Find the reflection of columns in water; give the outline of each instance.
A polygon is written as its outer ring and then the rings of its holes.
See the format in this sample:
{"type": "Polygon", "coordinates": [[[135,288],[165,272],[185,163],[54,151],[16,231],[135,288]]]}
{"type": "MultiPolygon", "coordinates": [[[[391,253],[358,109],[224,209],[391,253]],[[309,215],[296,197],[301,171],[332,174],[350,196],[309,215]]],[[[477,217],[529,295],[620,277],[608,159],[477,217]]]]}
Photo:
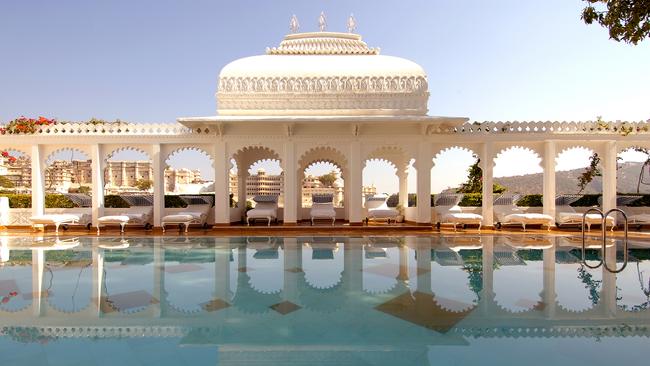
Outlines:
{"type": "Polygon", "coordinates": [[[543,290],[541,294],[544,306],[543,310],[546,317],[550,319],[554,319],[556,308],[556,298],[555,283],[556,279],[555,272],[556,265],[555,261],[556,253],[556,247],[558,238],[553,238],[554,244],[552,247],[543,249],[543,290]]]}
{"type": "MultiPolygon", "coordinates": [[[[612,273],[605,269],[605,265],[601,266],[603,282],[600,300],[604,314],[603,315],[612,317],[616,316],[617,308],[617,302],[616,297],[617,297],[616,274],[612,273]]],[[[616,245],[611,246],[606,248],[604,255],[610,268],[613,269],[617,267],[616,258],[616,245]]]]}
{"type": "Polygon", "coordinates": [[[343,284],[348,291],[362,291],[363,287],[363,248],[360,239],[348,238],[344,245],[344,257],[343,284]]]}
{"type": "Polygon", "coordinates": [[[164,316],[167,305],[167,297],[165,293],[165,254],[163,245],[160,238],[154,238],[153,253],[154,263],[153,267],[154,271],[153,276],[153,297],[158,300],[158,303],[151,305],[154,317],[160,317],[164,316]]]}
{"type": "Polygon", "coordinates": [[[92,286],[91,305],[91,315],[99,317],[101,316],[102,297],[106,295],[103,294],[104,282],[104,250],[98,247],[98,238],[93,238],[92,252],[92,286]]]}
{"type": "Polygon", "coordinates": [[[218,239],[215,238],[215,280],[214,285],[215,287],[213,296],[217,299],[220,299],[224,301],[229,301],[231,297],[230,282],[230,261],[231,249],[229,245],[220,244],[216,243],[218,239]]]}
{"type": "Polygon", "coordinates": [[[397,280],[406,282],[409,280],[409,276],[408,257],[409,247],[405,244],[399,245],[399,270],[397,280]]]}
{"type": "Polygon", "coordinates": [[[44,276],[45,255],[42,249],[32,250],[32,304],[33,314],[36,316],[40,316],[44,315],[45,306],[43,306],[44,276]]]}
{"type": "Polygon", "coordinates": [[[482,287],[480,299],[480,307],[483,315],[489,315],[495,297],[494,290],[493,272],[494,258],[494,237],[490,236],[481,236],[482,246],[482,287]]]}
{"type": "Polygon", "coordinates": [[[283,273],[284,277],[282,296],[284,301],[298,302],[298,280],[302,273],[302,267],[300,260],[301,252],[296,238],[284,238],[284,269],[283,273]]]}
{"type": "Polygon", "coordinates": [[[418,237],[415,239],[417,258],[416,262],[417,266],[417,291],[423,293],[431,294],[431,238],[425,237],[418,237]]]}

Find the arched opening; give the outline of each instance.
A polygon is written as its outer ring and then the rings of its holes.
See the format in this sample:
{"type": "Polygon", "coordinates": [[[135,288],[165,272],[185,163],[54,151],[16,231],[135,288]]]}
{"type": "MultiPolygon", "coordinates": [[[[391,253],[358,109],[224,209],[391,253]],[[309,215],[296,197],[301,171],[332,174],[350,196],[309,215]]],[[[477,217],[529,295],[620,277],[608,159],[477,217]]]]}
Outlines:
{"type": "Polygon", "coordinates": [[[23,152],[13,149],[0,149],[0,190],[5,194],[11,193],[22,194],[27,194],[31,192],[31,160],[29,156],[23,152]]]}
{"type": "Polygon", "coordinates": [[[166,195],[199,194],[203,194],[214,193],[214,172],[210,155],[203,150],[196,148],[181,148],[170,153],[166,160],[164,189],[166,195]]]}
{"type": "Polygon", "coordinates": [[[127,193],[153,194],[153,167],[152,162],[148,154],[141,150],[130,147],[126,147],[115,151],[108,155],[104,170],[104,177],[105,195],[117,195],[127,193]]]}
{"type": "Polygon", "coordinates": [[[49,155],[45,162],[44,174],[45,190],[45,202],[46,208],[72,208],[76,207],[89,208],[92,206],[91,198],[92,190],[92,167],[91,160],[87,154],[77,149],[69,148],[65,148],[56,151],[49,155]]]}
{"type": "Polygon", "coordinates": [[[335,163],[327,161],[318,161],[310,164],[303,172],[301,188],[301,208],[312,208],[312,200],[314,195],[331,195],[333,198],[333,203],[334,207],[344,207],[344,180],[340,166],[335,163]]]}

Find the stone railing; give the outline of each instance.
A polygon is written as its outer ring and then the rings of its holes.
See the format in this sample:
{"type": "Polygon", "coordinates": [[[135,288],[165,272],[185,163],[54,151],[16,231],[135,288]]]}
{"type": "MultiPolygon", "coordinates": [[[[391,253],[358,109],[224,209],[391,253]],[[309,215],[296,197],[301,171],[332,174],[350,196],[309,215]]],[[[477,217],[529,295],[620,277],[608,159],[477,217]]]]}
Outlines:
{"type": "Polygon", "coordinates": [[[190,135],[200,133],[207,133],[210,131],[204,131],[198,132],[177,123],[170,123],[140,124],[136,123],[124,124],[102,124],[80,123],[63,123],[55,125],[40,126],[33,135],[50,135],[55,136],[78,135],[155,135],[190,135]]]}
{"type": "Polygon", "coordinates": [[[443,127],[435,129],[431,132],[446,134],[493,134],[518,133],[567,134],[578,134],[582,133],[593,134],[616,134],[620,135],[639,134],[641,133],[646,134],[650,132],[650,120],[646,121],[634,122],[617,121],[615,122],[600,122],[596,121],[576,122],[520,122],[516,121],[510,122],[491,122],[493,121],[467,123],[456,127],[443,127]]]}

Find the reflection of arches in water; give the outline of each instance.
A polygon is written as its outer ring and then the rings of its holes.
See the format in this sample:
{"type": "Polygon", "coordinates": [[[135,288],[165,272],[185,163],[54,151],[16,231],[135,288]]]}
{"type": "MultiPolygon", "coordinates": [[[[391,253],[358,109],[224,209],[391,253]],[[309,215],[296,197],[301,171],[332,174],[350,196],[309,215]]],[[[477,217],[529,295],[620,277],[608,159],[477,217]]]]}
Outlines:
{"type": "Polygon", "coordinates": [[[457,253],[448,249],[446,251],[439,248],[432,254],[431,277],[431,291],[436,296],[432,299],[442,308],[456,312],[467,310],[475,306],[478,302],[478,294],[472,290],[470,273],[465,270],[465,264],[462,260],[461,253],[457,253]],[[461,262],[448,265],[435,260],[439,254],[448,251],[455,254],[460,258],[461,262]]]}
{"type": "Polygon", "coordinates": [[[235,294],[233,300],[233,305],[239,310],[245,313],[252,314],[263,314],[271,311],[270,306],[281,302],[282,298],[279,292],[273,293],[264,293],[254,290],[250,284],[252,281],[248,272],[244,272],[238,274],[235,294]]]}
{"type": "Polygon", "coordinates": [[[129,314],[140,312],[162,300],[152,297],[154,282],[154,260],[152,248],[138,249],[131,248],[124,250],[113,250],[104,252],[104,268],[101,309],[105,314],[116,311],[129,314]]]}
{"type": "Polygon", "coordinates": [[[340,283],[344,267],[343,260],[343,252],[340,248],[338,243],[327,243],[319,242],[315,239],[306,243],[302,250],[302,267],[304,274],[304,278],[307,285],[316,289],[328,289],[336,286],[340,283]]]}
{"type": "Polygon", "coordinates": [[[500,267],[494,271],[494,285],[495,301],[498,306],[509,312],[521,312],[536,309],[540,309],[542,302],[540,295],[543,289],[543,276],[539,275],[543,272],[543,261],[539,260],[530,260],[526,262],[521,258],[522,254],[525,258],[528,251],[522,250],[515,252],[504,245],[495,245],[494,249],[495,261],[499,263],[500,267]],[[519,261],[508,260],[516,257],[519,261]],[[514,282],[518,286],[511,286],[514,282]],[[503,255],[496,254],[501,252],[503,255]]]}
{"type": "Polygon", "coordinates": [[[363,291],[373,294],[381,294],[390,292],[394,290],[398,284],[397,276],[399,275],[399,250],[396,246],[390,247],[385,247],[380,243],[367,243],[363,249],[364,253],[363,260],[363,291]]]}
{"type": "Polygon", "coordinates": [[[341,280],[332,286],[325,288],[318,288],[307,282],[306,273],[300,276],[298,284],[298,292],[301,305],[307,309],[323,313],[331,313],[341,308],[348,298],[344,290],[343,282],[341,280]]]}
{"type": "Polygon", "coordinates": [[[582,265],[579,258],[575,257],[570,251],[564,251],[559,257],[556,252],[556,264],[555,268],[556,278],[555,286],[556,300],[559,307],[567,311],[574,312],[579,312],[591,309],[599,302],[602,280],[602,272],[600,269],[592,270],[582,265]]]}
{"type": "Polygon", "coordinates": [[[213,299],[215,272],[215,253],[214,249],[165,249],[165,279],[164,284],[167,303],[171,308],[181,313],[189,314],[200,312],[206,304],[213,299]]]}
{"type": "Polygon", "coordinates": [[[284,284],[284,256],[279,242],[274,237],[262,238],[252,238],[247,238],[247,247],[246,251],[247,259],[247,267],[252,270],[247,273],[249,280],[249,286],[260,293],[269,294],[276,294],[282,291],[284,284]]]}
{"type": "MultiPolygon", "coordinates": [[[[617,274],[618,291],[617,294],[617,304],[622,310],[631,312],[638,311],[644,311],[650,309],[650,261],[646,260],[636,260],[634,264],[631,263],[628,265],[629,269],[617,274]]],[[[640,250],[634,250],[633,248],[631,255],[640,254],[647,258],[649,250],[644,249],[642,254],[640,250]]]]}
{"type": "MultiPolygon", "coordinates": [[[[71,251],[57,252],[58,263],[49,260],[45,267],[45,279],[44,292],[54,296],[48,296],[47,301],[53,308],[61,312],[68,313],[78,312],[84,310],[91,304],[92,291],[92,257],[90,251],[75,252],[71,251]]],[[[46,254],[46,260],[48,256],[50,252],[46,254]]]]}
{"type": "MultiPolygon", "coordinates": [[[[13,313],[26,309],[32,305],[32,263],[25,263],[19,265],[3,267],[0,273],[0,311],[13,313]]],[[[12,250],[11,254],[12,260],[16,261],[22,258],[28,259],[31,262],[32,254],[32,250],[12,250]]]]}

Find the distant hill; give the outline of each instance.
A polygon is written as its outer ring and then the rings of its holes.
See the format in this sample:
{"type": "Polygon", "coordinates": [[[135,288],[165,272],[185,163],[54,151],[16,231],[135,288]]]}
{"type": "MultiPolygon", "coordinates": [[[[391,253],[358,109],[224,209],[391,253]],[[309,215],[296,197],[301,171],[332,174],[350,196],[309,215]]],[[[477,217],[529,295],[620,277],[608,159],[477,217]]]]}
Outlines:
{"type": "MultiPolygon", "coordinates": [[[[494,181],[506,187],[508,192],[515,192],[525,194],[541,194],[543,190],[542,187],[543,177],[542,173],[526,175],[494,178],[494,181]]],[[[627,162],[619,165],[617,173],[617,191],[624,193],[636,193],[638,178],[642,163],[631,162],[627,162]]],[[[584,169],[556,172],[556,194],[572,194],[578,192],[578,177],[584,172],[584,169]]],[[[586,187],[584,193],[602,193],[602,181],[601,177],[595,177],[593,181],[586,187]]],[[[640,193],[650,193],[650,186],[646,185],[641,185],[640,193]]],[[[650,173],[645,176],[650,180],[650,173]]]]}

